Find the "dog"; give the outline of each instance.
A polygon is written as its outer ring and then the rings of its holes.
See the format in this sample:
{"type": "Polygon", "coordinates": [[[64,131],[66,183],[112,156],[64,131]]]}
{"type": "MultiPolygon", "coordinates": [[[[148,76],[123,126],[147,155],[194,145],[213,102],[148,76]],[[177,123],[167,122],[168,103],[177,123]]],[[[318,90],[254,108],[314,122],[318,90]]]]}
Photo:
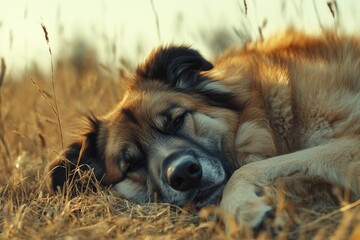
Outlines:
{"type": "Polygon", "coordinates": [[[231,48],[211,63],[197,51],[186,46],[162,46],[155,49],[127,80],[127,89],[121,102],[106,116],[88,118],[85,132],[47,167],[48,185],[51,191],[64,190],[70,180],[78,179],[82,172],[90,170],[101,184],[109,186],[127,198],[139,203],[159,201],[181,206],[192,203],[199,208],[218,202],[223,210],[231,214],[240,222],[251,227],[257,227],[273,208],[267,199],[264,188],[278,179],[295,175],[310,179],[319,179],[351,191],[357,199],[360,195],[360,38],[327,32],[312,36],[291,29],[266,40],[248,43],[240,48],[231,48]]]}

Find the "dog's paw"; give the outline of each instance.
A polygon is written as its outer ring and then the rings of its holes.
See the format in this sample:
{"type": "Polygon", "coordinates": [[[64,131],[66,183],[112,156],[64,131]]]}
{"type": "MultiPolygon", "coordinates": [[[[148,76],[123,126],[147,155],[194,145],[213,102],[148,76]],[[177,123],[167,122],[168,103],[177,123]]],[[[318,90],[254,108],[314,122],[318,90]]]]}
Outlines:
{"type": "Polygon", "coordinates": [[[275,212],[270,200],[264,193],[261,188],[251,184],[244,182],[246,181],[236,182],[230,181],[226,187],[224,191],[223,196],[221,203],[221,208],[235,217],[239,225],[246,227],[250,227],[256,230],[262,228],[266,220],[273,219],[275,215],[275,212]]]}

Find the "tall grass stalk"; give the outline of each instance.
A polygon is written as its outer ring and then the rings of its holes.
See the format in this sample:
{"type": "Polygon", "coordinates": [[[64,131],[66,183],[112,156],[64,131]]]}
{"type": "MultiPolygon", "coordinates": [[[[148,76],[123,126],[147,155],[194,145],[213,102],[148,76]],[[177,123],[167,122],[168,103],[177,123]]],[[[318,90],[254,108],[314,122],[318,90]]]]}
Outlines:
{"type": "Polygon", "coordinates": [[[41,22],[41,26],[44,33],[45,39],[47,43],[51,61],[51,71],[52,87],[54,99],[54,107],[55,111],[54,112],[56,116],[58,124],[60,137],[62,149],[64,149],[64,143],[62,129],[59,111],[58,110],[56,94],[54,77],[54,73],[53,60],[52,51],[50,45],[49,39],[48,32],[44,24],[42,23],[41,22]]]}

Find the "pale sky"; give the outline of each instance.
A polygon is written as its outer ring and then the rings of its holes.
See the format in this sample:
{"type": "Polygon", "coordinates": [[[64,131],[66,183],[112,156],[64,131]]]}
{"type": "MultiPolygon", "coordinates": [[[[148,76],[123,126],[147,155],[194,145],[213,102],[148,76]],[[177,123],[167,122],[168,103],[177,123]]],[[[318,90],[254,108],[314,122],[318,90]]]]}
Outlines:
{"type": "MultiPolygon", "coordinates": [[[[175,43],[190,45],[199,50],[207,57],[212,58],[212,52],[208,45],[204,44],[204,38],[216,29],[224,30],[236,38],[235,29],[249,28],[254,38],[258,37],[257,28],[266,20],[266,25],[263,31],[265,36],[284,29],[291,23],[302,29],[310,32],[319,30],[319,20],[323,26],[333,27],[335,22],[327,5],[328,0],[247,0],[247,14],[245,15],[244,0],[153,0],[159,22],[160,40],[157,33],[156,18],[150,0],[50,0],[0,0],[0,57],[4,58],[8,67],[8,74],[16,74],[30,66],[32,61],[36,61],[46,72],[50,71],[49,53],[41,27],[43,21],[49,33],[50,43],[53,53],[54,60],[58,57],[69,54],[74,50],[75,40],[81,38],[94,47],[102,63],[110,67],[117,67],[119,57],[124,57],[134,63],[142,60],[149,51],[160,43],[168,44],[175,43]]],[[[356,0],[337,1],[340,13],[339,21],[342,27],[348,32],[358,33],[360,24],[360,1],[356,0]]]]}

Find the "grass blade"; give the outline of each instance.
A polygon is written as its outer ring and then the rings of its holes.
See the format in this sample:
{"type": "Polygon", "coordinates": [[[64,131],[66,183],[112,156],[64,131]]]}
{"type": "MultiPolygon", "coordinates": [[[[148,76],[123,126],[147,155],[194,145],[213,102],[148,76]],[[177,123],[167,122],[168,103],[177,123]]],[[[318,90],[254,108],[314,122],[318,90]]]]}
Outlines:
{"type": "Polygon", "coordinates": [[[5,156],[3,159],[4,164],[6,171],[10,176],[11,172],[11,169],[8,162],[11,158],[9,148],[5,139],[5,129],[1,113],[1,105],[2,101],[1,92],[1,88],[4,81],[5,74],[6,68],[5,62],[3,58],[1,58],[0,79],[0,141],[5,151],[5,156]]]}
{"type": "MultiPolygon", "coordinates": [[[[52,87],[54,99],[54,107],[52,107],[57,119],[59,130],[59,131],[61,142],[62,149],[64,149],[64,144],[63,137],[62,128],[59,111],[58,109],[57,102],[55,87],[54,76],[54,69],[53,64],[52,53],[49,40],[48,32],[44,24],[42,23],[41,22],[41,26],[44,33],[46,42],[47,42],[48,48],[50,54],[51,62],[51,70],[52,78],[51,76],[52,82],[52,87]]],[[[50,102],[49,99],[46,98],[48,102],[50,102]]],[[[43,93],[42,96],[44,96],[43,93]]],[[[50,106],[52,106],[51,104],[50,106]]],[[[38,89],[39,91],[39,88],[38,89]]]]}

